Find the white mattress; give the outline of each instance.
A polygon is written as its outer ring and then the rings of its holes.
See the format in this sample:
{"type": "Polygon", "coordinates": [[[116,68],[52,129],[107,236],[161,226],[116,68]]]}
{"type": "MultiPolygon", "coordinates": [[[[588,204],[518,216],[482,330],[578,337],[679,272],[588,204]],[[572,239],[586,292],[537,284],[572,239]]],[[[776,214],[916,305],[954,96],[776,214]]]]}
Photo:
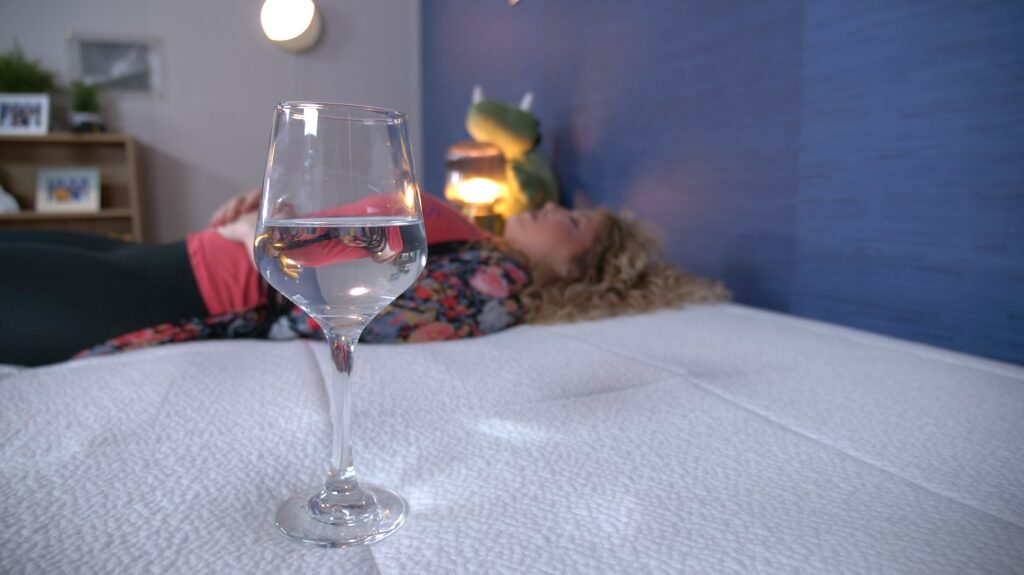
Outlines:
{"type": "Polygon", "coordinates": [[[356,462],[361,477],[393,487],[409,498],[412,514],[399,534],[367,550],[323,550],[292,543],[276,532],[272,518],[279,499],[321,480],[326,464],[329,422],[320,372],[328,367],[323,343],[241,341],[185,344],[0,374],[0,573],[483,573],[1024,573],[1024,368],[735,305],[720,305],[567,326],[522,327],[478,340],[397,346],[361,346],[357,351],[354,395],[356,462]]]}

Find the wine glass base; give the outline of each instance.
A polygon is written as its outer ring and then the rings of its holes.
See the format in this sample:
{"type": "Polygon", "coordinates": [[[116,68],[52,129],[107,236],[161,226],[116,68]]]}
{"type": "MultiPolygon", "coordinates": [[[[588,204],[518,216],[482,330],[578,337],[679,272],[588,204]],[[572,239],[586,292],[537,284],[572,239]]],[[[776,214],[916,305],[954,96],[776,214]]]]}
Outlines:
{"type": "Polygon", "coordinates": [[[361,488],[373,496],[376,501],[376,507],[369,519],[353,524],[332,524],[316,519],[310,510],[310,499],[319,495],[319,489],[294,495],[285,500],[278,508],[275,519],[277,527],[287,536],[301,542],[325,547],[342,548],[375,543],[397,531],[403,525],[407,512],[407,503],[400,495],[380,486],[362,483],[361,488]]]}

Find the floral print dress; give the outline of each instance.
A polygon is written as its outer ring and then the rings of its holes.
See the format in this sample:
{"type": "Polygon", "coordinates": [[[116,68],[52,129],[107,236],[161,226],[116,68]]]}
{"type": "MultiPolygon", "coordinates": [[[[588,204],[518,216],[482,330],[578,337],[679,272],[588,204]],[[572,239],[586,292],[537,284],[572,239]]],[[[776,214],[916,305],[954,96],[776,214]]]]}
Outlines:
{"type": "Polygon", "coordinates": [[[495,249],[476,246],[465,249],[442,250],[440,254],[429,256],[425,271],[413,286],[386,308],[367,327],[360,340],[364,342],[417,342],[467,338],[493,333],[521,322],[524,314],[519,294],[527,286],[529,279],[524,267],[515,260],[495,249]]]}
{"type": "MultiPolygon", "coordinates": [[[[359,341],[366,343],[422,342],[474,337],[497,332],[522,322],[526,313],[519,296],[531,281],[524,265],[489,244],[450,243],[431,246],[424,270],[414,285],[383,310],[365,329],[359,341]]],[[[167,323],[136,331],[107,341],[77,354],[75,358],[108,354],[175,342],[217,339],[250,338],[280,340],[301,337],[322,337],[314,322],[299,309],[290,304],[282,309],[264,305],[245,311],[206,318],[190,318],[174,323],[167,323]]]]}

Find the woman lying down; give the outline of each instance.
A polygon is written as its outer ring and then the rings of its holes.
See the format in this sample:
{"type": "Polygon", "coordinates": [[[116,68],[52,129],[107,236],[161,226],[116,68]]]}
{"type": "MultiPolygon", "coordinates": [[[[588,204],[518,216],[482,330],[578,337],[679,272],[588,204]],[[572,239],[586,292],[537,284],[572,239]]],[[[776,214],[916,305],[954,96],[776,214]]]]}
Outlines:
{"type": "MultiPolygon", "coordinates": [[[[157,245],[140,245],[87,234],[18,230],[0,230],[0,245],[10,268],[0,290],[0,363],[35,365],[173,342],[227,338],[285,339],[320,336],[314,322],[262,281],[252,262],[252,244],[260,195],[257,189],[236,196],[213,215],[210,227],[179,242],[157,245]]],[[[441,200],[423,194],[424,226],[429,247],[426,267],[415,283],[377,316],[364,330],[360,342],[418,342],[473,337],[493,333],[521,323],[569,322],[726,299],[729,293],[721,284],[682,273],[660,259],[657,243],[645,227],[601,209],[571,210],[553,204],[509,219],[502,238],[491,237],[441,200]]]]}

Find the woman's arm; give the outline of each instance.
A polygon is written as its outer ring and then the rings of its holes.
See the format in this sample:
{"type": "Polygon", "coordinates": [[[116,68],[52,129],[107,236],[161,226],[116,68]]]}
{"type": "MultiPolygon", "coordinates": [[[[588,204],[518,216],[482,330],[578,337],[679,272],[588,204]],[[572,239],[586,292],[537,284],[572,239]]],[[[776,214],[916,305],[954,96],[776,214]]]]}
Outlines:
{"type": "MultiPolygon", "coordinates": [[[[449,242],[469,242],[486,240],[489,236],[464,217],[460,212],[446,202],[430,195],[424,194],[421,198],[426,237],[428,244],[437,244],[449,242]]],[[[258,207],[261,197],[261,190],[255,188],[238,194],[219,208],[211,217],[210,224],[220,236],[250,248],[254,241],[258,207]]],[[[323,212],[322,215],[361,215],[375,204],[386,201],[384,196],[366,198],[358,202],[323,212]]],[[[252,261],[251,249],[249,255],[252,261]]]]}

